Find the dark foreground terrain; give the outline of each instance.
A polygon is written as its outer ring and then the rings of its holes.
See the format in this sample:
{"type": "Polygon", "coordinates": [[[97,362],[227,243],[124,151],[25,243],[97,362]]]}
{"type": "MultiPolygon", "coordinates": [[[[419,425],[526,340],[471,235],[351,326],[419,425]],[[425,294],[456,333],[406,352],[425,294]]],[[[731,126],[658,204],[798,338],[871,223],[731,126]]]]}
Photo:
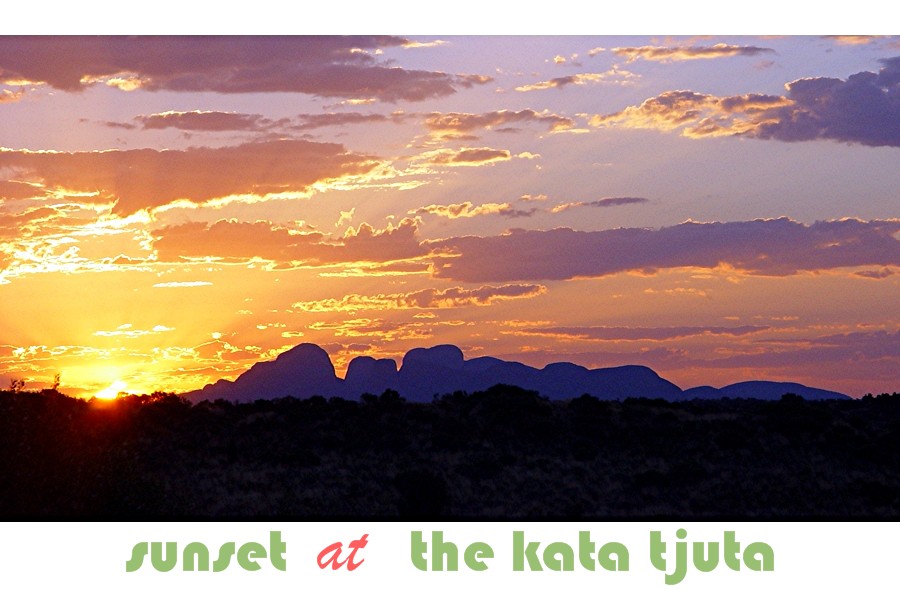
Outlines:
{"type": "Polygon", "coordinates": [[[190,402],[171,394],[121,398],[115,402],[79,401],[54,392],[0,392],[0,519],[93,519],[267,519],[271,520],[380,519],[596,520],[603,519],[896,519],[900,516],[900,394],[845,401],[805,401],[791,394],[779,401],[709,400],[671,403],[659,400],[600,401],[591,397],[552,402],[515,387],[497,386],[485,392],[444,396],[431,403],[407,403],[395,393],[364,395],[362,401],[288,398],[244,404],[190,402]]]}

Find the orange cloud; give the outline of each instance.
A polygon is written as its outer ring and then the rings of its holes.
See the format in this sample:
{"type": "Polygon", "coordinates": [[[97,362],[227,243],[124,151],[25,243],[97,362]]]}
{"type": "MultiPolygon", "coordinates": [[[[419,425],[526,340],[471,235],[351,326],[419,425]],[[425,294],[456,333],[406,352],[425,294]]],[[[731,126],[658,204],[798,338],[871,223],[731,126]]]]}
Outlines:
{"type": "Polygon", "coordinates": [[[885,36],[871,35],[828,35],[823,38],[832,40],[841,45],[868,45],[884,37],[885,36]]]}
{"type": "Polygon", "coordinates": [[[302,114],[297,116],[295,121],[289,128],[296,130],[311,130],[324,127],[387,122],[400,123],[413,116],[399,111],[386,115],[375,113],[358,113],[354,112],[342,113],[302,114]]]}
{"type": "Polygon", "coordinates": [[[168,282],[158,283],[151,285],[155,288],[193,288],[213,285],[213,283],[205,281],[191,281],[185,282],[183,281],[179,282],[168,282]]]}
{"type": "Polygon", "coordinates": [[[883,279],[887,278],[896,274],[896,273],[892,268],[885,267],[878,270],[867,270],[856,272],[855,275],[866,278],[877,279],[883,279]]]}
{"type": "Polygon", "coordinates": [[[640,76],[626,70],[620,69],[615,65],[611,69],[603,73],[586,73],[554,78],[546,81],[515,87],[515,91],[524,92],[544,90],[555,88],[559,89],[570,85],[581,86],[590,84],[605,83],[619,85],[630,85],[640,76]]]}
{"type": "Polygon", "coordinates": [[[40,227],[45,226],[47,222],[60,216],[62,213],[54,208],[46,207],[38,207],[15,214],[0,214],[0,236],[10,237],[33,233],[40,227]]]}
{"type": "Polygon", "coordinates": [[[723,335],[735,337],[756,333],[767,330],[769,326],[760,326],[746,325],[734,327],[710,326],[633,327],[592,326],[588,327],[530,327],[516,331],[517,335],[533,335],[575,340],[596,341],[663,341],[705,335],[723,335]]]}
{"type": "Polygon", "coordinates": [[[746,351],[735,350],[725,356],[707,360],[697,359],[691,362],[698,366],[721,368],[755,367],[769,370],[780,368],[794,370],[804,366],[813,378],[824,378],[836,381],[847,379],[862,381],[889,383],[896,380],[896,368],[900,355],[900,329],[841,333],[806,339],[782,340],[766,340],[760,343],[765,345],[746,351]]]}
{"type": "Polygon", "coordinates": [[[167,332],[174,331],[174,328],[163,325],[157,325],[150,329],[136,329],[130,324],[123,324],[112,330],[100,330],[93,333],[94,336],[105,337],[116,337],[135,338],[150,335],[156,335],[167,332]]]}
{"type": "Polygon", "coordinates": [[[551,131],[567,130],[575,125],[573,120],[547,111],[539,112],[529,109],[518,111],[501,110],[479,114],[461,113],[456,112],[446,113],[430,113],[425,120],[425,125],[432,137],[442,139],[478,139],[474,133],[483,130],[509,130],[515,128],[508,126],[520,124],[531,123],[544,125],[551,131]]]}
{"type": "Polygon", "coordinates": [[[399,261],[395,262],[357,262],[343,265],[340,269],[319,272],[319,275],[325,277],[348,277],[403,276],[413,274],[430,274],[431,266],[426,261],[416,262],[399,261]]]}
{"type": "Polygon", "coordinates": [[[113,212],[123,215],[184,200],[198,204],[240,193],[260,197],[271,193],[302,192],[314,184],[369,172],[381,163],[369,156],[349,153],[339,144],[295,140],[260,142],[217,148],[204,147],[159,151],[148,149],[122,151],[117,150],[71,153],[0,150],[0,167],[14,170],[15,180],[36,183],[47,189],[62,189],[90,193],[117,199],[113,212]]]}
{"type": "Polygon", "coordinates": [[[750,46],[739,46],[720,43],[710,46],[663,47],[659,46],[624,47],[613,48],[612,52],[618,56],[626,57],[628,63],[641,59],[664,62],[704,59],[709,59],[738,56],[754,56],[766,53],[775,53],[772,49],[750,46]]]}
{"type": "Polygon", "coordinates": [[[451,219],[464,218],[468,218],[482,215],[499,214],[509,214],[514,213],[512,206],[508,203],[487,203],[475,206],[472,202],[466,201],[467,202],[447,205],[430,205],[413,210],[408,211],[408,214],[432,214],[446,217],[451,219]]]}
{"type": "MultiPolygon", "coordinates": [[[[28,182],[16,181],[0,180],[0,201],[8,201],[23,200],[42,196],[47,192],[41,187],[28,182]]],[[[8,170],[5,175],[16,174],[17,170],[8,170]]],[[[0,158],[2,158],[2,153],[9,150],[0,149],[0,158]]]]}
{"type": "Polygon", "coordinates": [[[256,258],[275,261],[320,265],[356,262],[382,262],[404,260],[418,257],[428,252],[419,244],[416,222],[410,219],[404,219],[396,226],[390,225],[381,231],[363,222],[357,229],[350,228],[341,239],[333,240],[318,232],[297,232],[262,221],[252,223],[222,220],[210,225],[195,223],[166,227],[152,232],[155,247],[161,261],[173,261],[211,258],[229,260],[248,260],[256,258]]]}
{"type": "Polygon", "coordinates": [[[628,107],[622,111],[607,116],[595,115],[588,122],[595,127],[621,126],[631,128],[647,128],[671,131],[683,128],[683,135],[693,137],[732,135],[749,132],[764,120],[768,111],[790,105],[791,101],[784,97],[751,94],[724,98],[687,91],[670,91],[644,101],[641,105],[628,107]]]}
{"type": "Polygon", "coordinates": [[[500,150],[491,148],[482,147],[478,148],[463,148],[458,150],[448,149],[443,149],[426,152],[417,157],[415,161],[427,164],[442,166],[481,166],[510,160],[512,156],[508,150],[500,150]]]}
{"type": "Polygon", "coordinates": [[[437,47],[444,46],[449,44],[449,42],[442,40],[437,40],[426,42],[411,41],[411,40],[406,42],[401,46],[405,49],[426,48],[432,48],[437,47]]]}
{"type": "Polygon", "coordinates": [[[24,89],[13,91],[6,89],[2,89],[4,90],[0,90],[0,103],[4,103],[15,102],[19,101],[24,95],[24,89]]]}
{"type": "Polygon", "coordinates": [[[532,298],[546,293],[547,289],[543,285],[521,284],[508,284],[497,287],[493,286],[484,286],[474,289],[466,289],[458,287],[441,290],[430,288],[408,293],[367,295],[350,294],[338,299],[327,299],[312,301],[297,302],[292,307],[309,312],[346,312],[366,310],[429,309],[439,309],[478,306],[489,306],[499,301],[523,298],[532,298]]]}
{"type": "Polygon", "coordinates": [[[317,331],[332,331],[336,337],[364,338],[373,339],[383,342],[390,342],[400,340],[408,340],[427,339],[432,336],[432,330],[427,324],[420,322],[389,322],[379,319],[358,318],[360,319],[349,319],[337,322],[316,322],[309,325],[310,329],[317,331]]]}

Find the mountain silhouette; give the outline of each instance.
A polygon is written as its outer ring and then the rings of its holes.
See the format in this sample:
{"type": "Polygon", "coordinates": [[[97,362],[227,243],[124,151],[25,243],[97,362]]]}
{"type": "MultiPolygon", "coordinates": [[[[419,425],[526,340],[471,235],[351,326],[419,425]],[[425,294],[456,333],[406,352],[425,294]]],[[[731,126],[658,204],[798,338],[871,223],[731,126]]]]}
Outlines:
{"type": "Polygon", "coordinates": [[[695,387],[684,391],[649,368],[637,365],[592,369],[566,362],[552,363],[541,369],[488,356],[466,360],[458,347],[446,344],[427,348],[416,348],[406,352],[399,369],[393,359],[377,359],[365,356],[355,358],[350,362],[344,379],[337,377],[328,353],[315,344],[303,343],[281,354],[274,360],[255,364],[234,381],[222,380],[186,394],[187,398],[195,402],[219,399],[241,402],[290,396],[304,398],[316,395],[354,399],[365,393],[378,394],[390,388],[412,402],[429,402],[437,395],[459,391],[476,392],[500,384],[511,385],[534,391],[555,400],[575,398],[586,394],[603,400],[619,400],[631,397],[659,398],[669,400],[736,398],[780,399],[783,394],[792,393],[809,400],[846,399],[846,395],[793,383],[758,381],[741,382],[718,389],[711,387],[695,387]]]}
{"type": "Polygon", "coordinates": [[[747,381],[726,386],[718,389],[710,386],[693,387],[684,391],[684,397],[690,399],[752,398],[763,400],[778,400],[785,394],[795,394],[806,400],[846,399],[850,397],[841,393],[806,386],[798,383],[788,382],[756,381],[747,381]]]}
{"type": "Polygon", "coordinates": [[[344,395],[345,388],[342,380],[336,376],[334,367],[327,352],[315,344],[303,343],[279,355],[275,360],[257,363],[237,378],[234,382],[222,379],[199,390],[187,394],[189,399],[195,401],[222,399],[237,401],[251,401],[259,399],[270,399],[288,396],[304,398],[319,395],[328,397],[344,395]]]}

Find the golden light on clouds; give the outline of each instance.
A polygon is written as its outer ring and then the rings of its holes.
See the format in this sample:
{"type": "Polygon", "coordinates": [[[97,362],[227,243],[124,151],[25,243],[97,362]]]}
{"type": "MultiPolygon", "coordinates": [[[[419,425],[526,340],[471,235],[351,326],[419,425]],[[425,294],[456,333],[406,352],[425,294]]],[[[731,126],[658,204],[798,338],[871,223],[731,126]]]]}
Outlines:
{"type": "Polygon", "coordinates": [[[890,38],[604,38],[564,37],[452,39],[383,37],[269,37],[223,38],[0,38],[0,306],[0,379],[24,379],[38,389],[62,374],[62,390],[78,395],[190,390],[230,377],[301,342],[320,344],[341,368],[359,353],[400,359],[409,347],[453,343],[470,352],[542,364],[566,360],[587,365],[646,364],[681,385],[724,384],[752,373],[860,394],[896,390],[897,290],[900,268],[896,197],[900,110],[893,90],[900,66],[890,38]]]}

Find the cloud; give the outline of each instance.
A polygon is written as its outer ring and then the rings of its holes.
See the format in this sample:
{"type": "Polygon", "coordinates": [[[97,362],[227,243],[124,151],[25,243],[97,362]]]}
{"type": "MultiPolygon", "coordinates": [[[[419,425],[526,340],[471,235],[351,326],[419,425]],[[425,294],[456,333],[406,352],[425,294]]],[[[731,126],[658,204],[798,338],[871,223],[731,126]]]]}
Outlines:
{"type": "MultiPolygon", "coordinates": [[[[512,203],[498,203],[490,202],[476,205],[470,201],[448,204],[431,204],[407,211],[407,215],[423,215],[428,214],[445,217],[451,219],[469,218],[487,215],[497,215],[514,218],[531,217],[538,213],[557,213],[574,208],[583,207],[593,207],[600,208],[647,203],[649,199],[632,197],[614,197],[601,199],[596,201],[564,203],[551,208],[532,207],[525,209],[516,209],[512,203]]],[[[537,202],[547,200],[547,195],[522,195],[518,200],[524,202],[537,202]]]]}
{"type": "Polygon", "coordinates": [[[425,125],[432,137],[442,139],[462,139],[469,140],[478,138],[474,133],[484,130],[510,130],[514,128],[508,126],[531,123],[543,125],[550,131],[557,131],[569,129],[574,126],[574,120],[547,111],[539,112],[529,109],[518,111],[501,110],[479,114],[461,113],[456,112],[446,113],[433,112],[426,117],[425,125]]]}
{"type": "Polygon", "coordinates": [[[482,76],[449,74],[435,71],[407,70],[377,61],[369,52],[391,47],[403,47],[411,42],[399,37],[383,36],[330,37],[324,36],[178,37],[80,37],[76,36],[34,37],[0,37],[0,82],[45,84],[62,91],[77,91],[94,84],[104,84],[126,90],[235,93],[288,92],[354,99],[374,98],[390,102],[401,100],[419,101],[453,94],[457,90],[490,81],[482,76]]]}
{"type": "Polygon", "coordinates": [[[174,128],[187,131],[199,131],[203,132],[216,131],[258,131],[271,128],[275,122],[260,115],[213,111],[170,111],[166,112],[138,116],[134,119],[139,123],[142,129],[161,129],[174,128]]]}
{"type": "Polygon", "coordinates": [[[414,159],[417,163],[421,163],[442,166],[478,166],[492,164],[498,162],[510,160],[512,156],[508,150],[502,150],[484,147],[464,148],[458,150],[450,149],[442,149],[425,152],[414,159]]]}
{"type": "Polygon", "coordinates": [[[135,117],[136,124],[111,122],[103,122],[105,126],[133,129],[139,126],[142,130],[155,130],[171,128],[192,132],[270,132],[307,131],[326,127],[385,122],[399,123],[411,116],[399,111],[387,115],[375,113],[340,113],[300,114],[293,118],[270,119],[258,114],[214,111],[169,111],[135,117]]]}
{"type": "Polygon", "coordinates": [[[157,283],[152,286],[155,288],[192,288],[208,286],[212,286],[214,283],[203,281],[190,281],[186,282],[169,282],[157,283]]]}
{"type": "Polygon", "coordinates": [[[316,322],[309,325],[310,329],[318,331],[333,331],[334,336],[345,338],[365,338],[382,342],[390,342],[400,340],[417,340],[430,338],[433,334],[429,324],[418,322],[389,322],[379,319],[357,318],[359,319],[348,319],[338,322],[316,322]]]}
{"type": "Polygon", "coordinates": [[[860,271],[853,274],[862,277],[876,279],[883,279],[896,274],[896,272],[890,268],[885,267],[880,270],[870,270],[860,271]]]}
{"type": "Polygon", "coordinates": [[[411,116],[401,112],[397,112],[386,115],[375,113],[361,113],[352,112],[346,113],[303,114],[296,117],[296,121],[289,127],[296,130],[310,130],[332,126],[344,126],[354,124],[363,124],[383,122],[390,122],[399,123],[411,116]]]}
{"type": "Polygon", "coordinates": [[[131,324],[122,324],[114,330],[105,330],[95,331],[92,335],[100,337],[118,337],[135,338],[150,335],[155,335],[166,332],[175,331],[175,328],[162,325],[157,325],[150,329],[134,329],[131,324]]]}
{"type": "Polygon", "coordinates": [[[884,37],[885,36],[871,35],[827,35],[822,38],[833,40],[840,45],[868,45],[884,37]]]}
{"type": "Polygon", "coordinates": [[[430,275],[431,265],[423,261],[388,261],[384,262],[375,262],[357,263],[334,270],[321,271],[318,276],[327,277],[364,277],[387,276],[404,276],[412,274],[430,275]]]}
{"type": "Polygon", "coordinates": [[[671,131],[681,129],[681,135],[694,138],[737,135],[790,142],[825,139],[871,146],[900,146],[900,94],[896,90],[900,77],[900,57],[882,60],[884,66],[878,73],[866,72],[857,73],[844,80],[833,78],[807,78],[796,80],[786,85],[786,96],[750,94],[741,96],[719,97],[683,90],[666,92],[611,115],[596,115],[589,120],[594,127],[622,126],[636,128],[650,128],[671,131]]]}
{"type": "Polygon", "coordinates": [[[61,216],[61,212],[54,208],[42,206],[14,214],[4,214],[0,213],[0,237],[5,236],[9,237],[32,233],[41,228],[46,226],[48,222],[61,216]]]}
{"type": "Polygon", "coordinates": [[[836,334],[805,340],[768,340],[741,347],[740,342],[717,348],[715,357],[697,357],[686,350],[641,344],[640,350],[628,351],[626,345],[614,345],[614,351],[560,351],[558,345],[547,350],[528,348],[514,355],[514,359],[533,365],[559,361],[575,362],[586,366],[604,366],[628,364],[648,365],[657,370],[666,370],[677,383],[685,376],[700,384],[712,378],[724,383],[748,379],[752,375],[770,380],[798,380],[814,386],[844,390],[854,390],[859,393],[896,390],[896,370],[900,340],[900,332],[874,331],[836,334]]]}
{"type": "Polygon", "coordinates": [[[335,224],[335,228],[339,228],[345,223],[349,224],[352,222],[352,218],[357,208],[353,207],[348,211],[341,211],[338,219],[335,224]]]}
{"type": "Polygon", "coordinates": [[[117,199],[113,211],[125,216],[147,208],[158,207],[182,199],[198,204],[232,195],[249,194],[260,197],[272,193],[302,192],[314,184],[349,176],[366,174],[380,163],[369,156],[349,153],[339,144],[291,140],[249,143],[219,148],[202,147],[159,151],[149,149],[82,152],[43,152],[0,150],[0,167],[13,171],[16,180],[36,183],[47,189],[63,189],[117,199]]]}
{"type": "Polygon", "coordinates": [[[897,265],[900,261],[900,242],[892,235],[900,229],[900,221],[863,221],[857,220],[823,221],[807,225],[785,218],[732,222],[701,223],[689,222],[659,229],[628,228],[589,232],[561,228],[545,231],[517,230],[501,235],[486,237],[473,236],[455,237],[427,242],[435,252],[452,256],[443,261],[435,258],[435,273],[438,277],[468,282],[523,280],[562,280],[578,277],[598,277],[628,271],[650,271],[661,268],[694,267],[714,268],[725,264],[750,274],[780,276],[802,272],[865,265],[897,265]]]}
{"type": "MultiPolygon", "coordinates": [[[[23,200],[38,197],[44,195],[46,191],[41,186],[36,186],[31,183],[20,181],[14,181],[0,180],[0,200],[23,200]]],[[[22,171],[11,169],[3,171],[5,176],[16,175],[22,171]]],[[[2,155],[3,151],[0,147],[0,161],[2,161],[2,155]]]]}
{"type": "Polygon", "coordinates": [[[4,90],[0,90],[0,103],[7,103],[16,102],[20,100],[24,95],[24,89],[13,91],[6,89],[2,89],[4,90]]]}
{"type": "Polygon", "coordinates": [[[472,202],[466,201],[466,202],[447,205],[429,205],[413,210],[408,211],[408,214],[432,214],[446,217],[450,219],[467,218],[484,215],[497,214],[509,216],[528,216],[531,214],[527,211],[515,211],[510,203],[487,203],[475,206],[472,202]]]}
{"type": "Polygon", "coordinates": [[[515,334],[522,335],[532,335],[553,337],[561,339],[568,339],[594,341],[638,341],[642,340],[661,341],[704,335],[716,335],[741,336],[767,330],[769,326],[760,326],[747,325],[735,327],[707,326],[634,327],[620,327],[602,326],[580,327],[531,327],[519,330],[515,334]]]}
{"type": "Polygon", "coordinates": [[[615,65],[611,69],[603,73],[584,73],[561,77],[554,78],[546,81],[515,87],[515,91],[524,92],[544,90],[555,88],[559,89],[570,85],[581,86],[592,84],[603,83],[619,85],[630,85],[640,76],[626,70],[620,69],[615,65]]]}
{"type": "Polygon", "coordinates": [[[154,245],[161,261],[177,261],[188,259],[250,260],[255,258],[273,261],[317,265],[352,262],[384,262],[408,259],[422,256],[427,251],[419,244],[416,222],[410,219],[404,219],[396,226],[390,225],[382,230],[377,230],[365,223],[350,229],[339,240],[331,240],[319,232],[298,232],[263,221],[253,223],[223,220],[210,225],[195,222],[153,230],[154,245]]]}
{"type": "Polygon", "coordinates": [[[769,116],[769,112],[790,105],[791,101],[785,97],[751,94],[724,98],[683,90],[665,92],[655,97],[646,100],[638,106],[632,106],[611,115],[595,115],[588,121],[592,126],[599,127],[621,126],[631,128],[649,128],[669,131],[683,129],[682,135],[694,137],[725,135],[735,135],[748,132],[757,124],[753,118],[769,116]]]}
{"type": "Polygon", "coordinates": [[[610,197],[592,201],[580,201],[560,204],[550,209],[550,212],[557,213],[574,208],[585,207],[590,207],[603,208],[633,204],[641,204],[649,202],[647,198],[629,197],[610,197]]]}
{"type": "MultiPolygon", "coordinates": [[[[97,123],[101,125],[109,128],[118,129],[133,130],[138,128],[137,124],[121,122],[113,121],[98,121],[97,123]]],[[[90,119],[82,118],[78,121],[83,123],[90,122],[90,119]]]]}
{"type": "MultiPolygon", "coordinates": [[[[800,365],[815,365],[821,371],[834,370],[838,372],[852,370],[852,365],[886,359],[894,362],[892,373],[883,376],[896,378],[896,359],[900,357],[900,331],[881,331],[838,333],[816,338],[787,340],[765,340],[758,343],[767,345],[768,349],[759,350],[755,347],[751,352],[734,352],[725,357],[708,360],[694,360],[699,365],[718,367],[789,367],[800,365]]],[[[865,378],[878,378],[877,374],[868,374],[865,378]]]]}
{"type": "Polygon", "coordinates": [[[663,289],[646,288],[643,292],[647,294],[660,294],[672,296],[695,296],[705,298],[709,297],[709,291],[703,289],[680,287],[663,289]]]}
{"type": "Polygon", "coordinates": [[[652,46],[630,47],[618,47],[611,50],[615,55],[626,58],[629,64],[639,59],[663,62],[718,58],[738,56],[755,56],[767,53],[775,53],[772,49],[750,46],[738,46],[719,43],[711,46],[696,46],[672,47],[652,46]]]}
{"type": "Polygon", "coordinates": [[[499,301],[535,297],[546,293],[547,289],[543,285],[523,284],[508,284],[500,286],[484,286],[474,289],[466,289],[458,287],[441,290],[430,288],[408,293],[365,295],[354,294],[346,295],[340,299],[333,298],[321,300],[298,302],[292,307],[309,312],[352,312],[364,310],[429,309],[441,309],[480,306],[489,306],[499,301]]]}
{"type": "Polygon", "coordinates": [[[419,42],[410,40],[405,42],[402,46],[404,49],[427,48],[432,48],[437,47],[444,46],[449,44],[449,42],[442,40],[437,40],[426,42],[419,42]]]}

